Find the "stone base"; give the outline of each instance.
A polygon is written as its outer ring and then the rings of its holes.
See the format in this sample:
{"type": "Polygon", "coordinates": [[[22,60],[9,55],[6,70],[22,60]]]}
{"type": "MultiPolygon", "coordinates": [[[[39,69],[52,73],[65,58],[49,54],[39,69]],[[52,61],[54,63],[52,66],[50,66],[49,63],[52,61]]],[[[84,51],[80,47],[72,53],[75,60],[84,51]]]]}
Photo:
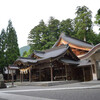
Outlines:
{"type": "Polygon", "coordinates": [[[6,84],[4,82],[3,76],[4,75],[0,74],[0,88],[6,88],[6,84]]]}
{"type": "Polygon", "coordinates": [[[0,88],[6,88],[6,84],[2,81],[1,83],[0,81],[0,88]]]}
{"type": "MultiPolygon", "coordinates": [[[[65,80],[67,81],[51,81],[37,82],[14,82],[14,85],[17,86],[54,86],[59,85],[68,84],[77,83],[78,81],[73,80],[69,81],[65,80]]],[[[7,86],[11,86],[11,83],[6,83],[7,86]]]]}

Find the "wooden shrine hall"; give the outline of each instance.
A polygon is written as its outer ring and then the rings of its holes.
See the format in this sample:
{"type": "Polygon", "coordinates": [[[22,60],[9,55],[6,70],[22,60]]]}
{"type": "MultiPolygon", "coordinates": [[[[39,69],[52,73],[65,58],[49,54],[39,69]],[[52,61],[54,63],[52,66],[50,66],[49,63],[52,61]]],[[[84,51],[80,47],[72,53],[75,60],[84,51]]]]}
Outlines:
{"type": "Polygon", "coordinates": [[[80,57],[81,57],[88,53],[93,47],[94,46],[86,42],[82,41],[78,39],[67,36],[63,33],[62,33],[59,38],[57,42],[54,44],[52,48],[47,50],[41,51],[35,51],[27,58],[25,58],[21,57],[16,60],[13,65],[9,66],[9,70],[16,70],[16,77],[15,81],[35,81],[50,81],[67,80],[72,80],[85,81],[89,81],[93,79],[93,73],[95,73],[95,69],[93,64],[92,64],[90,59],[80,59],[80,57]]]}

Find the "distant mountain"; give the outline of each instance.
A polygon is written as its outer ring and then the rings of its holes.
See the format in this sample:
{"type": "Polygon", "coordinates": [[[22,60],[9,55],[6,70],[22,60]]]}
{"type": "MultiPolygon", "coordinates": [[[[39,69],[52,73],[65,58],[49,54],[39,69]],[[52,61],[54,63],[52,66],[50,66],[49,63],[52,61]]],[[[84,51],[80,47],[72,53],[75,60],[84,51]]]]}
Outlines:
{"type": "Polygon", "coordinates": [[[28,51],[30,48],[30,46],[24,46],[20,48],[20,56],[22,56],[24,51],[28,51]]]}

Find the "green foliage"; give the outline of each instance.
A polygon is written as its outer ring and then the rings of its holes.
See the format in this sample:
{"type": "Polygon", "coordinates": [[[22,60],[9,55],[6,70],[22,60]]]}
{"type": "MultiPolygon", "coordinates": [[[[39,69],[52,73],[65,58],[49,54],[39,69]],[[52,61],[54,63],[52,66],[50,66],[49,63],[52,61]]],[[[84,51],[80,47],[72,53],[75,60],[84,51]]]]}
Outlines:
{"type": "Polygon", "coordinates": [[[96,21],[95,19],[95,24],[99,26],[99,31],[100,29],[100,8],[97,12],[96,17],[95,15],[96,21]]]}
{"type": "Polygon", "coordinates": [[[32,50],[33,50],[34,47],[35,49],[36,50],[40,50],[44,47],[41,46],[44,46],[46,42],[47,41],[43,40],[43,36],[45,38],[47,35],[47,28],[43,20],[41,21],[40,21],[39,25],[35,26],[30,32],[29,37],[28,36],[29,40],[28,41],[32,50]]]}
{"type": "Polygon", "coordinates": [[[100,25],[100,9],[99,9],[95,17],[96,19],[95,23],[98,25],[100,25]]]}
{"type": "Polygon", "coordinates": [[[62,20],[60,24],[60,32],[64,32],[65,34],[69,36],[73,36],[75,32],[74,33],[73,20],[71,19],[65,19],[67,20],[62,20]]]}
{"type": "Polygon", "coordinates": [[[4,67],[10,65],[8,64],[13,64],[16,59],[18,58],[19,54],[19,50],[17,42],[17,37],[16,32],[12,25],[12,23],[9,19],[8,26],[6,32],[5,32],[4,28],[1,32],[0,37],[0,70],[1,68],[2,72],[4,67]]]}
{"type": "Polygon", "coordinates": [[[92,12],[89,10],[90,9],[85,6],[81,6],[83,7],[78,6],[77,8],[75,22],[75,30],[77,38],[78,38],[82,40],[86,40],[87,38],[87,36],[90,36],[88,34],[92,35],[91,34],[92,26],[92,22],[91,17],[92,19],[92,12]]]}
{"type": "MultiPolygon", "coordinates": [[[[96,44],[100,42],[100,34],[96,34],[94,33],[92,27],[93,29],[93,24],[91,18],[92,20],[92,11],[88,8],[85,6],[78,6],[76,10],[76,15],[75,19],[69,19],[71,18],[64,20],[63,20],[60,22],[59,20],[52,17],[51,16],[46,26],[46,24],[45,24],[43,20],[36,26],[31,30],[28,38],[28,41],[31,47],[31,52],[32,54],[33,50],[43,50],[51,48],[58,39],[60,34],[63,32],[67,35],[69,35],[69,36],[77,38],[81,40],[85,40],[90,43],[92,44],[96,44]]],[[[99,23],[100,19],[100,11],[99,9],[97,17],[97,22],[95,23],[99,23]]]]}
{"type": "MultiPolygon", "coordinates": [[[[94,23],[98,26],[99,26],[99,31],[100,29],[100,8],[97,12],[96,17],[95,15],[95,19],[96,19],[94,23]]],[[[95,43],[100,43],[100,31],[98,35],[97,33],[97,37],[95,41],[97,42],[95,43]]]]}
{"type": "Polygon", "coordinates": [[[7,37],[7,49],[6,53],[7,59],[8,64],[13,64],[16,59],[17,59],[20,54],[19,53],[19,49],[17,41],[17,37],[16,32],[13,26],[12,27],[12,23],[9,19],[8,23],[7,32],[6,31],[7,37]]]}
{"type": "Polygon", "coordinates": [[[27,51],[24,51],[22,56],[25,57],[27,57],[27,51]]]}
{"type": "Polygon", "coordinates": [[[5,53],[6,46],[5,48],[6,44],[6,34],[4,29],[2,29],[0,37],[0,69],[3,73],[3,67],[6,66],[6,59],[5,61],[6,57],[6,51],[5,53]]]}
{"type": "Polygon", "coordinates": [[[97,33],[97,38],[95,38],[95,40],[96,44],[100,43],[100,32],[98,35],[97,33]]]}
{"type": "Polygon", "coordinates": [[[23,56],[23,57],[27,57],[31,54],[31,50],[27,50],[29,51],[24,51],[23,56]]]}
{"type": "Polygon", "coordinates": [[[58,38],[60,33],[59,27],[60,23],[60,21],[56,19],[55,20],[52,16],[49,21],[49,23],[47,26],[42,19],[42,21],[40,21],[39,25],[35,26],[30,32],[28,39],[29,45],[30,43],[31,51],[35,49],[36,50],[42,50],[47,49],[52,47],[52,46],[58,38]]]}
{"type": "Polygon", "coordinates": [[[87,38],[87,42],[92,43],[90,44],[96,45],[98,42],[99,44],[98,39],[98,35],[96,34],[91,30],[91,33],[90,34],[86,34],[88,35],[87,38]]]}
{"type": "Polygon", "coordinates": [[[26,46],[24,46],[20,48],[20,56],[22,56],[24,52],[29,50],[30,48],[30,46],[28,45],[26,46]]]}
{"type": "MultiPolygon", "coordinates": [[[[52,17],[50,17],[49,24],[48,25],[48,29],[49,37],[52,42],[54,42],[59,38],[60,32],[60,21],[56,19],[55,19],[52,17]]],[[[52,43],[51,44],[52,46],[52,43]]]]}

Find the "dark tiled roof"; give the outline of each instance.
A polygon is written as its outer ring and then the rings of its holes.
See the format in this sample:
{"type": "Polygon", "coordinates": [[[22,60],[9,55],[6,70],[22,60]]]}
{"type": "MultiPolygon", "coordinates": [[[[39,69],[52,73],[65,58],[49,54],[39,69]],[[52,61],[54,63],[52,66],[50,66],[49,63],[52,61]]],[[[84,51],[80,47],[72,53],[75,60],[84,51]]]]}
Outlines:
{"type": "Polygon", "coordinates": [[[75,38],[67,36],[63,33],[62,33],[59,38],[58,41],[52,46],[55,47],[57,45],[60,39],[61,38],[68,42],[69,43],[73,44],[77,46],[89,48],[92,48],[94,46],[89,43],[75,38]]]}
{"type": "Polygon", "coordinates": [[[16,60],[17,61],[15,62],[20,61],[24,63],[35,63],[48,60],[49,59],[51,59],[63,56],[64,55],[68,52],[67,51],[68,49],[71,53],[71,56],[75,57],[72,59],[79,60],[76,55],[72,52],[69,46],[70,45],[64,45],[62,46],[61,46],[49,49],[50,50],[41,51],[43,52],[39,51],[35,51],[34,54],[39,57],[41,58],[39,59],[25,58],[21,57],[16,60]]]}
{"type": "Polygon", "coordinates": [[[79,60],[76,55],[72,52],[70,47],[68,46],[70,45],[64,45],[62,46],[56,47],[43,51],[36,51],[33,53],[41,58],[39,59],[25,58],[21,57],[16,60],[17,61],[21,61],[23,63],[31,63],[35,64],[39,62],[43,62],[44,60],[44,62],[49,59],[60,57],[59,60],[64,63],[67,64],[71,64],[78,65],[78,67],[87,66],[88,65],[92,65],[90,64],[92,63],[87,60],[79,60]],[[72,57],[73,56],[74,57],[73,60],[69,58],[69,60],[67,57],[67,59],[63,57],[67,52],[68,49],[72,57]]]}
{"type": "Polygon", "coordinates": [[[77,61],[76,61],[68,59],[63,58],[61,59],[60,60],[60,61],[66,64],[70,64],[77,65],[81,62],[77,61]]]}
{"type": "Polygon", "coordinates": [[[92,63],[88,60],[80,60],[76,61],[68,59],[63,58],[59,60],[66,64],[67,64],[77,65],[77,67],[81,67],[90,66],[92,63]]]}
{"type": "Polygon", "coordinates": [[[80,60],[80,62],[78,66],[79,67],[83,67],[81,66],[85,67],[83,66],[88,66],[92,64],[89,60],[80,60]]]}
{"type": "Polygon", "coordinates": [[[86,59],[93,55],[95,53],[99,51],[100,49],[100,43],[98,44],[92,48],[89,52],[84,55],[85,56],[80,57],[80,59],[86,59]]]}
{"type": "Polygon", "coordinates": [[[61,46],[49,49],[42,52],[40,51],[34,51],[34,54],[39,57],[44,58],[49,58],[56,57],[64,53],[69,47],[68,45],[65,45],[61,46]]]}
{"type": "Polygon", "coordinates": [[[13,70],[16,69],[14,70],[19,69],[17,66],[13,65],[9,65],[8,68],[13,70]]]}
{"type": "Polygon", "coordinates": [[[37,51],[34,52],[35,55],[40,57],[40,59],[39,59],[25,58],[21,57],[16,60],[17,61],[15,62],[20,61],[24,63],[29,63],[27,62],[31,63],[35,63],[48,59],[55,58],[61,55],[65,52],[66,52],[66,51],[69,47],[67,44],[66,46],[60,47],[57,49],[58,48],[54,49],[54,47],[52,50],[48,50],[48,53],[46,50],[45,52],[37,51]]]}
{"type": "Polygon", "coordinates": [[[21,58],[19,58],[15,61],[20,61],[24,63],[28,63],[28,62],[32,63],[36,63],[37,61],[38,60],[34,60],[30,58],[31,59],[23,58],[25,59],[21,58]]]}

